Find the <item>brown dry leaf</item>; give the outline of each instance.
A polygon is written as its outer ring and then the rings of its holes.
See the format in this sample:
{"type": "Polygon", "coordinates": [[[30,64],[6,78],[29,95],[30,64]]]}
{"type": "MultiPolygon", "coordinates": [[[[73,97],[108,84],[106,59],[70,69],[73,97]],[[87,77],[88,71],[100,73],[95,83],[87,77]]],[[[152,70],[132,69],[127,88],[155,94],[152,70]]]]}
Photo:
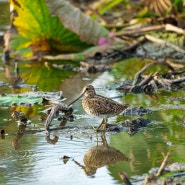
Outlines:
{"type": "Polygon", "coordinates": [[[104,27],[99,24],[99,23],[92,19],[88,16],[80,11],[77,7],[72,6],[69,2],[62,0],[55,0],[51,1],[49,0],[45,0],[52,16],[57,16],[62,24],[68,29],[78,35],[81,41],[91,44],[98,45],[99,40],[103,37],[107,39],[107,43],[112,44],[122,44],[126,43],[122,40],[115,38],[110,38],[109,36],[110,32],[104,27]]]}

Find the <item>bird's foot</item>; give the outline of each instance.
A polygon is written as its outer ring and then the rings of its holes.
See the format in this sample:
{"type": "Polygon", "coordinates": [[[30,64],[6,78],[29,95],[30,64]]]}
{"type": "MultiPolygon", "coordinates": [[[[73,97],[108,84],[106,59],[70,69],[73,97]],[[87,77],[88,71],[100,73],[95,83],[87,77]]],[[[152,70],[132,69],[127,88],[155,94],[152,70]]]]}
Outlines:
{"type": "Polygon", "coordinates": [[[92,124],[91,126],[94,131],[96,131],[96,129],[92,124]]]}
{"type": "Polygon", "coordinates": [[[106,126],[107,125],[103,123],[101,124],[96,128],[96,132],[105,132],[107,128],[106,126]]]}

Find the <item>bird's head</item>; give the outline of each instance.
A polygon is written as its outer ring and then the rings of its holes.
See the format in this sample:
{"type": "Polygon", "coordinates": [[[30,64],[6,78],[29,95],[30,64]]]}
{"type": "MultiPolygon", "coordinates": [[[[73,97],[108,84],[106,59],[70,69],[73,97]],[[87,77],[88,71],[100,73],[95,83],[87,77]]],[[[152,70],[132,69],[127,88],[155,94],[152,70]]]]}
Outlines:
{"type": "Polygon", "coordinates": [[[91,97],[95,95],[96,93],[94,87],[91,85],[86,85],[83,89],[81,94],[74,100],[70,103],[67,105],[69,106],[76,102],[77,100],[84,96],[87,97],[91,97]]]}

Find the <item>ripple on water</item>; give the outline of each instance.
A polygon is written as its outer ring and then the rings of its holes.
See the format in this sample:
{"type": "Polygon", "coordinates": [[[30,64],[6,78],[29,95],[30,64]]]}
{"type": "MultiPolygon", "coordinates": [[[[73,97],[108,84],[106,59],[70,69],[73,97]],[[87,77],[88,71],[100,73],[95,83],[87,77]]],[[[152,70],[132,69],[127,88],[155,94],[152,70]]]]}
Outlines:
{"type": "Polygon", "coordinates": [[[2,148],[0,152],[0,163],[4,162],[5,161],[13,160],[14,159],[13,155],[14,157],[15,151],[12,147],[7,147],[6,144],[2,144],[1,147],[2,148]]]}
{"type": "MultiPolygon", "coordinates": [[[[54,135],[57,135],[59,138],[55,145],[47,143],[45,136],[46,135],[40,134],[33,135],[29,134],[25,134],[19,141],[20,148],[16,151],[11,145],[11,140],[8,141],[4,140],[3,148],[6,148],[6,151],[0,152],[0,173],[7,182],[12,185],[17,184],[43,184],[43,183],[50,184],[54,183],[57,184],[66,184],[71,181],[72,185],[74,181],[78,184],[83,184],[86,177],[82,168],[75,163],[74,160],[78,162],[79,164],[84,165],[83,158],[88,149],[97,145],[97,141],[96,143],[97,136],[93,134],[91,138],[81,133],[79,139],[76,134],[79,129],[70,131],[69,135],[73,134],[73,139],[64,135],[63,131],[53,132],[51,134],[51,139],[53,139],[54,135]],[[68,162],[66,163],[63,162],[63,156],[69,156],[70,158],[68,162]],[[71,180],[70,178],[72,174],[73,178],[71,180]],[[81,134],[85,136],[81,138],[81,134]],[[7,147],[7,142],[10,147],[7,147]]],[[[102,173],[107,174],[105,167],[102,173]]],[[[82,132],[89,133],[87,129],[82,132]]]]}

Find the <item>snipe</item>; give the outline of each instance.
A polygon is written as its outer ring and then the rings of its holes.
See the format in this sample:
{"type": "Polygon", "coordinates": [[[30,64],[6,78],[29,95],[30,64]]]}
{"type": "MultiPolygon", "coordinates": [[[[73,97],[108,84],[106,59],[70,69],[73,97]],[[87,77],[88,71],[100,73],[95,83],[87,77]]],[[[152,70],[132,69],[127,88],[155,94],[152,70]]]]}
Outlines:
{"type": "Polygon", "coordinates": [[[96,94],[94,87],[91,85],[86,85],[83,89],[82,93],[73,101],[67,106],[69,106],[71,105],[83,96],[84,96],[84,100],[83,98],[82,103],[83,108],[86,112],[88,114],[95,117],[103,118],[102,123],[98,126],[97,130],[105,130],[108,118],[111,117],[115,116],[124,111],[129,105],[125,104],[126,105],[123,105],[111,99],[104,97],[100,95],[96,94]]]}

